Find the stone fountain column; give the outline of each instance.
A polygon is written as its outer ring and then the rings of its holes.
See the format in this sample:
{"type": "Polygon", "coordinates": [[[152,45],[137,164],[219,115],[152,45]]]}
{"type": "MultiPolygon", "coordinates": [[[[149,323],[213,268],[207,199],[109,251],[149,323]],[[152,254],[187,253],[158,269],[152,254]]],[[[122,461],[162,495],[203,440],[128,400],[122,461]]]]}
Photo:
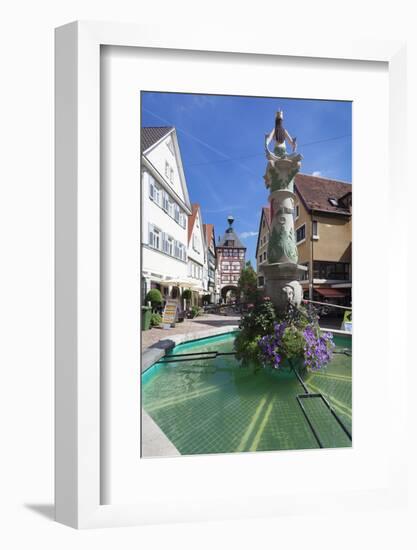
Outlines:
{"type": "Polygon", "coordinates": [[[302,297],[302,290],[299,281],[303,272],[307,271],[307,267],[298,264],[298,254],[295,235],[293,214],[295,201],[294,186],[295,175],[300,171],[302,156],[296,153],[288,155],[284,152],[278,155],[271,153],[266,146],[266,154],[268,161],[266,172],[264,177],[266,186],[270,192],[268,199],[270,208],[270,230],[267,257],[267,264],[263,264],[262,269],[264,274],[266,294],[274,304],[278,313],[284,312],[290,300],[298,306],[302,297]]]}

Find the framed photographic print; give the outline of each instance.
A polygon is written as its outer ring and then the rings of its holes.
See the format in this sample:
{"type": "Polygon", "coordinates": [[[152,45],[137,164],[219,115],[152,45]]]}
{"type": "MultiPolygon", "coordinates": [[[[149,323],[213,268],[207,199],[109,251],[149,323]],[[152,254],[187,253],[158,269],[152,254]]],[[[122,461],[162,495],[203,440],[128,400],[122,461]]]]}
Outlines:
{"type": "Polygon", "coordinates": [[[256,44],[247,42],[243,33],[214,35],[201,29],[185,38],[172,32],[157,33],[150,28],[104,23],[72,23],[56,30],[56,520],[77,527],[249,517],[327,510],[330,501],[347,511],[379,506],[400,506],[406,498],[405,411],[400,399],[406,378],[404,335],[394,320],[403,306],[396,299],[396,281],[405,264],[405,249],[398,246],[396,235],[406,227],[400,211],[391,207],[404,170],[396,135],[404,135],[404,45],[385,42],[323,44],[297,39],[278,47],[259,34],[256,44]],[[382,215],[397,229],[374,238],[382,215]],[[392,392],[389,366],[395,362],[398,392],[392,392]],[[395,257],[395,265],[381,268],[379,257],[395,257]],[[381,347],[381,320],[391,336],[381,347]]]}

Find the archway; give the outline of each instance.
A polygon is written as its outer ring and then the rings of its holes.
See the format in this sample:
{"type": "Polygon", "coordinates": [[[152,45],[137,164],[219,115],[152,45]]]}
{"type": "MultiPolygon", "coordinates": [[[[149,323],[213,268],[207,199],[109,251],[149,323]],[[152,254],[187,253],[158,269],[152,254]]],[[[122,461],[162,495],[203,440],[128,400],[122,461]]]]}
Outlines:
{"type": "Polygon", "coordinates": [[[231,304],[237,300],[237,287],[234,285],[230,285],[222,288],[221,291],[222,302],[227,304],[231,304]]]}

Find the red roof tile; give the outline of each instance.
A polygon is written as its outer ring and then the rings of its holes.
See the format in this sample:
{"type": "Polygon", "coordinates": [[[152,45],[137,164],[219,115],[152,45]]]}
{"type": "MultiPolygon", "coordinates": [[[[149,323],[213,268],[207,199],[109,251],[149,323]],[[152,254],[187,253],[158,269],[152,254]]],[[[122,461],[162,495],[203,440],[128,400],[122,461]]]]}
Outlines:
{"type": "Polygon", "coordinates": [[[197,213],[200,208],[199,204],[195,203],[193,204],[192,205],[192,214],[188,216],[188,242],[190,241],[197,213]]]}
{"type": "Polygon", "coordinates": [[[350,183],[314,176],[303,174],[297,174],[295,178],[295,188],[308,210],[317,210],[325,212],[350,215],[350,211],[343,206],[334,206],[329,201],[330,198],[340,199],[353,191],[350,183]]]}
{"type": "Polygon", "coordinates": [[[209,246],[211,241],[213,237],[214,225],[212,224],[203,224],[204,227],[207,244],[209,246]]]}

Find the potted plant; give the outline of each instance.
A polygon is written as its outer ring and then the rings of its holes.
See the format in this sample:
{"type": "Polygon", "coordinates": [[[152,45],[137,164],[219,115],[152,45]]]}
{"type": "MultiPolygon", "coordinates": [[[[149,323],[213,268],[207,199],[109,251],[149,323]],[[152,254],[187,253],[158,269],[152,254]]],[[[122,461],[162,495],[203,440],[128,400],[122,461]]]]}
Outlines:
{"type": "Polygon", "coordinates": [[[146,303],[150,302],[152,307],[153,312],[156,313],[157,308],[162,304],[163,300],[161,292],[157,289],[152,289],[148,291],[148,292],[145,299],[146,303]]]}

